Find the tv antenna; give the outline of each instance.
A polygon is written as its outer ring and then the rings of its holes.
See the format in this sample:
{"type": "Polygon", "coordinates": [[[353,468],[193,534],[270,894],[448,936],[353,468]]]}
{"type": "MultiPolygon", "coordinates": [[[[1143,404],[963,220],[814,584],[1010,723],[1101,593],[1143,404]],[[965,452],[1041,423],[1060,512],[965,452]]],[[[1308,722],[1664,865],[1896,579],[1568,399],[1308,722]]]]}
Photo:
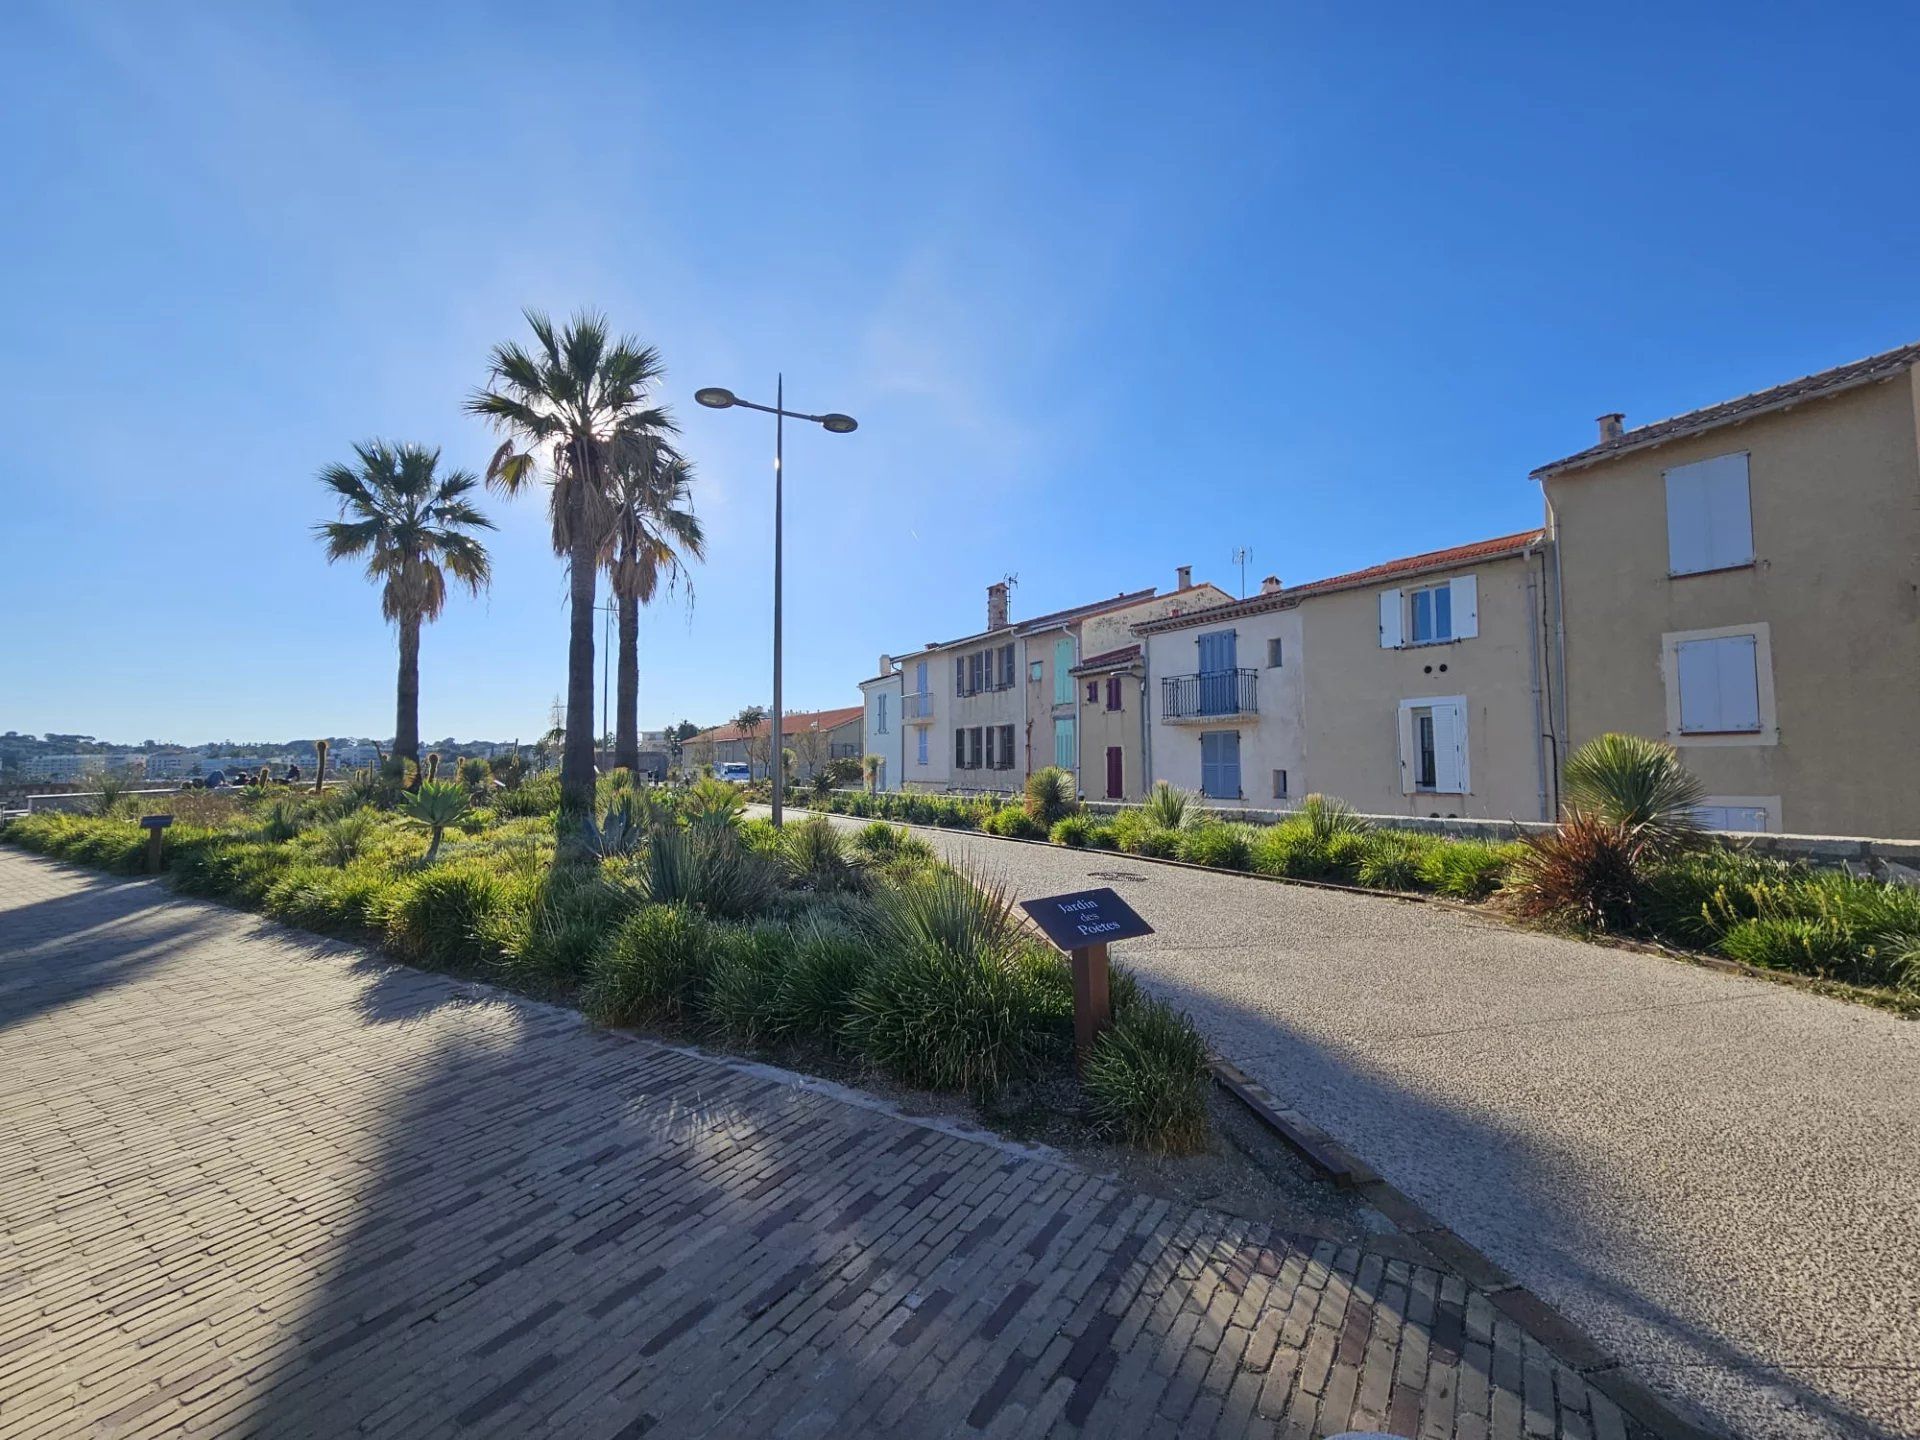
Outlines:
{"type": "Polygon", "coordinates": [[[1240,580],[1239,587],[1239,598],[1245,599],[1246,589],[1246,565],[1253,552],[1249,546],[1239,546],[1232,551],[1231,561],[1239,567],[1240,580]]]}

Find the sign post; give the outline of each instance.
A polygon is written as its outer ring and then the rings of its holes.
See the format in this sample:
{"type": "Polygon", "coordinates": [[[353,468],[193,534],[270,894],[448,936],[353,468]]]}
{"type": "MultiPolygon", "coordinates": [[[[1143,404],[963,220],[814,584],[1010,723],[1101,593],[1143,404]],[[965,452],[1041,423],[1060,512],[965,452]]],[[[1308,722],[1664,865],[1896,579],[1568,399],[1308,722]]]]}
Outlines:
{"type": "Polygon", "coordinates": [[[1109,942],[1152,934],[1154,930],[1110,887],[1022,902],[1022,907],[1052,943],[1068,954],[1073,974],[1076,1065],[1083,1070],[1099,1034],[1112,1026],[1108,948],[1109,942]]]}
{"type": "Polygon", "coordinates": [[[173,824],[173,815],[149,815],[141,818],[140,825],[148,831],[145,858],[145,868],[148,873],[158,873],[162,867],[162,851],[164,830],[173,824]]]}

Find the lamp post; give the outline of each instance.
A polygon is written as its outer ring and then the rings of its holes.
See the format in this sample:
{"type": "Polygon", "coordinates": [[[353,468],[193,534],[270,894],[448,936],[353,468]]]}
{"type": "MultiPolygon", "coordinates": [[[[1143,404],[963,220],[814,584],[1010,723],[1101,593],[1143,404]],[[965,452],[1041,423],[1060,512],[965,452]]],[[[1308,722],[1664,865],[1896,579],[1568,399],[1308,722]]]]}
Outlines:
{"type": "Polygon", "coordinates": [[[785,410],[783,374],[777,377],[775,406],[743,400],[723,387],[706,387],[695,392],[695,401],[705,407],[719,409],[742,407],[776,416],[773,602],[773,652],[771,728],[772,820],[776,827],[783,824],[784,778],[780,754],[783,738],[782,663],[783,419],[794,418],[816,423],[833,434],[847,434],[858,428],[853,417],[835,412],[813,414],[785,410]]]}

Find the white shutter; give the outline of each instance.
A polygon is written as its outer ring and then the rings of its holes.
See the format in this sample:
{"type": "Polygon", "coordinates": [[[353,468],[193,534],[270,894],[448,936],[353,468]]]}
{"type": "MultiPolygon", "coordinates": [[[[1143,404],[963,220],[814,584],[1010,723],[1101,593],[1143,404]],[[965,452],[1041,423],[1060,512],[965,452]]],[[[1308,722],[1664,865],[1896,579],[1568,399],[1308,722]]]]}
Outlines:
{"type": "Polygon", "coordinates": [[[1399,707],[1398,718],[1399,758],[1402,794],[1413,794],[1416,788],[1416,763],[1413,717],[1413,705],[1409,702],[1403,702],[1399,707]]]}
{"type": "Polygon", "coordinates": [[[1379,599],[1380,613],[1379,624],[1381,648],[1400,648],[1403,642],[1402,620],[1403,612],[1402,591],[1397,589],[1381,592],[1379,599]]]}
{"type": "Polygon", "coordinates": [[[1743,635],[1683,642],[1676,647],[1676,671],[1679,688],[1680,729],[1684,733],[1724,733],[1755,732],[1761,728],[1757,678],[1757,648],[1755,636],[1743,635]]]}
{"type": "Polygon", "coordinates": [[[1477,576],[1468,575],[1450,580],[1450,597],[1451,619],[1454,638],[1472,638],[1478,635],[1477,594],[1477,576]]]}
{"type": "Polygon", "coordinates": [[[1467,794],[1471,790],[1468,760],[1468,716],[1464,697],[1435,705],[1437,789],[1450,793],[1467,794]]]}
{"type": "Polygon", "coordinates": [[[1712,641],[1684,642],[1676,647],[1676,671],[1680,694],[1680,728],[1683,733],[1712,733],[1726,729],[1721,719],[1719,688],[1719,669],[1712,641]]]}
{"type": "Polygon", "coordinates": [[[1757,679],[1757,648],[1754,636],[1734,636],[1713,642],[1717,665],[1721,715],[1726,729],[1745,732],[1758,731],[1761,727],[1757,679]]]}
{"type": "Polygon", "coordinates": [[[1748,459],[1744,452],[1720,456],[1666,471],[1670,571],[1675,574],[1687,574],[1749,564],[1753,558],[1748,459]]]}

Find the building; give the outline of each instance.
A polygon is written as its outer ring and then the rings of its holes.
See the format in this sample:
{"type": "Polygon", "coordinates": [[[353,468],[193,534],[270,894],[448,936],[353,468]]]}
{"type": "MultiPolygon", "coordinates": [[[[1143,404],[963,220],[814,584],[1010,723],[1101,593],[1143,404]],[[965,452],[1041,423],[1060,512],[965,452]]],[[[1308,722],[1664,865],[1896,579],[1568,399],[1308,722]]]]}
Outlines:
{"type": "MultiPolygon", "coordinates": [[[[860,705],[812,712],[790,712],[782,718],[783,747],[795,752],[794,783],[807,783],[830,759],[858,758],[864,753],[862,731],[864,711],[860,705]]],[[[725,763],[746,763],[754,779],[768,777],[772,761],[769,724],[764,723],[751,733],[731,723],[701,731],[684,743],[683,762],[701,771],[725,763]]]]}
{"type": "MultiPolygon", "coordinates": [[[[1549,818],[1553,812],[1552,758],[1542,637],[1551,569],[1545,533],[1535,530],[1404,558],[1290,588],[1270,576],[1257,596],[1133,625],[1143,648],[1149,714],[1146,777],[1198,792],[1223,808],[1279,809],[1315,791],[1340,797],[1364,812],[1428,817],[1549,818]]],[[[1104,708],[1114,678],[1127,673],[1117,661],[1101,683],[1104,708]]]]}
{"type": "Polygon", "coordinates": [[[1597,444],[1537,469],[1560,562],[1564,730],[1573,746],[1609,730],[1669,739],[1710,792],[1705,817],[1719,828],[1899,837],[1920,835],[1920,754],[1909,733],[1920,695],[1920,343],[1631,430],[1617,413],[1601,417],[1597,444]]]}
{"type": "Polygon", "coordinates": [[[1136,801],[1145,796],[1145,729],[1148,719],[1143,647],[1138,643],[1087,657],[1068,671],[1078,695],[1078,724],[1079,767],[1084,795],[1091,799],[1136,801]]]}
{"type": "Polygon", "coordinates": [[[866,753],[875,757],[879,768],[874,780],[875,787],[885,791],[899,788],[903,773],[905,727],[902,708],[904,676],[902,668],[889,654],[879,657],[877,674],[859,683],[863,698],[866,753]]]}
{"type": "Polygon", "coordinates": [[[73,755],[39,755],[24,759],[19,770],[23,779],[31,781],[56,782],[70,782],[106,773],[109,757],[103,753],[73,755]]]}
{"type": "Polygon", "coordinates": [[[1056,765],[1078,775],[1082,767],[1079,731],[1078,685],[1072,672],[1082,657],[1126,643],[1132,623],[1230,598],[1215,586],[1190,584],[1190,570],[1182,567],[1178,589],[1162,596],[1152,586],[1014,623],[1009,612],[1009,587],[1005,581],[987,587],[987,629],[955,640],[934,643],[904,658],[902,707],[908,728],[903,740],[903,789],[1006,792],[1020,789],[1035,770],[1056,765]]]}

